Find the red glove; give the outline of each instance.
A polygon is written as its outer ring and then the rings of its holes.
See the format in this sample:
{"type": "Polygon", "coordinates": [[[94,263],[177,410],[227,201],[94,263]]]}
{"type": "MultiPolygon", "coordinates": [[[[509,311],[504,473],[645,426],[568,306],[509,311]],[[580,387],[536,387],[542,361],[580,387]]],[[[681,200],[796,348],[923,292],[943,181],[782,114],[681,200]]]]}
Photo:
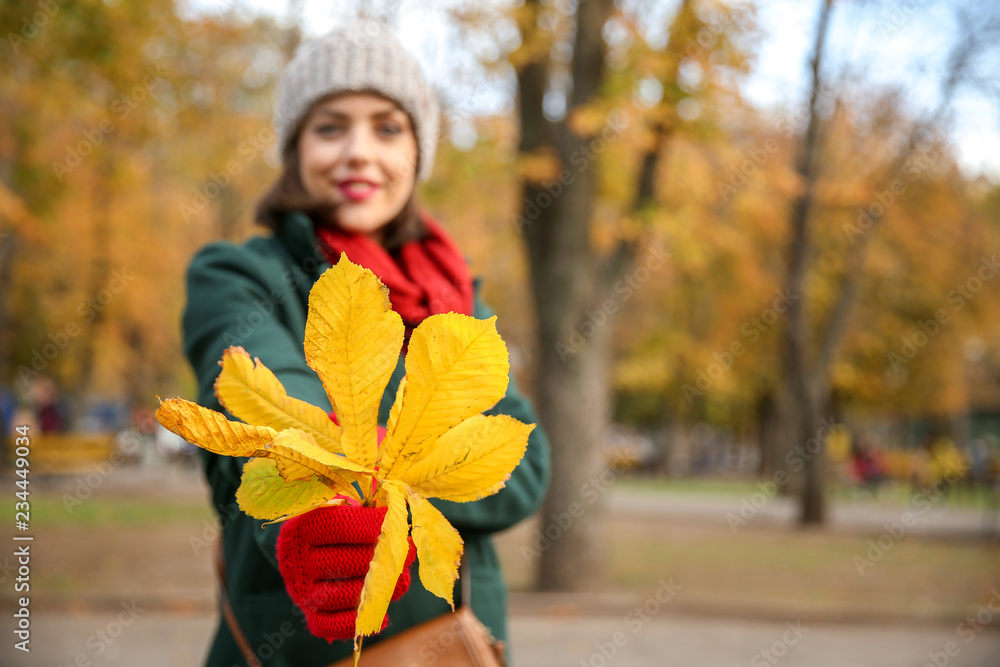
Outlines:
{"type": "MultiPolygon", "coordinates": [[[[280,570],[291,598],[304,612],[309,630],[314,635],[331,641],[335,639],[350,639],[354,637],[360,595],[387,508],[343,505],[319,508],[289,520],[282,525],[277,544],[277,554],[280,570]]],[[[415,557],[415,544],[408,536],[409,549],[403,570],[397,583],[391,600],[396,600],[406,592],[411,581],[410,567],[415,557]]],[[[387,615],[381,627],[386,628],[389,619],[387,615]]]]}

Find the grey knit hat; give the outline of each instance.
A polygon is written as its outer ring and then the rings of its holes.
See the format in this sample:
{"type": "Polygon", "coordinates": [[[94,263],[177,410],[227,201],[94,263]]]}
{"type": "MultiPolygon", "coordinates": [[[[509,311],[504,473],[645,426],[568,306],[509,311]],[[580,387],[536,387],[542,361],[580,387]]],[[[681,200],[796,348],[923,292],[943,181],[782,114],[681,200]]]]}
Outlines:
{"type": "Polygon", "coordinates": [[[419,151],[417,180],[424,181],[431,175],[435,154],[440,118],[440,110],[433,91],[424,78],[416,61],[384,24],[374,20],[362,19],[335,29],[325,35],[302,43],[280,77],[277,102],[273,120],[278,140],[278,148],[283,159],[287,157],[291,135],[304,115],[317,100],[332,93],[352,91],[378,93],[396,102],[410,117],[413,123],[419,151]]]}

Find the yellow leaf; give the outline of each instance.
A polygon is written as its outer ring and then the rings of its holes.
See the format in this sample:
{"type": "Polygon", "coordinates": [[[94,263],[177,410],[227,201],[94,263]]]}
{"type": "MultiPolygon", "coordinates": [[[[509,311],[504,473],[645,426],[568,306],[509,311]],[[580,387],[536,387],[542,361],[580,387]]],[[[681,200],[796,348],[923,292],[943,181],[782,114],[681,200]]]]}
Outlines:
{"type": "Polygon", "coordinates": [[[377,447],[377,414],[384,389],[398,361],[404,334],[404,326],[399,315],[391,310],[386,289],[372,272],[352,263],[342,254],[340,261],[317,280],[310,293],[305,339],[305,353],[308,364],[319,375],[334,406],[341,428],[341,445],[347,457],[369,469],[374,465],[377,447]]]}
{"type": "Polygon", "coordinates": [[[288,428],[298,428],[310,433],[319,446],[333,453],[340,453],[340,429],[322,408],[288,396],[284,388],[274,374],[256,358],[251,360],[250,355],[241,347],[232,346],[226,350],[220,363],[222,370],[215,383],[216,394],[224,408],[243,422],[267,426],[279,431],[288,428]]]}
{"type": "MultiPolygon", "coordinates": [[[[398,419],[402,407],[406,382],[405,374],[401,379],[392,405],[390,409],[388,423],[395,423],[398,419]]],[[[384,456],[384,452],[389,451],[398,452],[398,447],[392,445],[392,437],[387,431],[380,446],[378,457],[381,469],[384,456]]]]}
{"type": "Polygon", "coordinates": [[[254,456],[271,442],[277,433],[274,429],[264,426],[256,426],[228,420],[224,415],[183,399],[167,399],[161,403],[155,414],[158,421],[166,428],[191,443],[215,453],[233,456],[254,456]]]}
{"type": "Polygon", "coordinates": [[[452,527],[444,516],[429,502],[411,490],[407,490],[412,519],[413,530],[412,535],[416,547],[419,566],[419,577],[426,590],[446,600],[454,609],[453,594],[454,582],[458,576],[458,570],[463,549],[463,541],[457,530],[452,527]]]}
{"type": "Polygon", "coordinates": [[[287,482],[280,476],[275,461],[262,458],[254,458],[244,466],[240,485],[236,493],[236,499],[241,509],[250,516],[264,520],[279,520],[303,513],[326,503],[339,493],[356,497],[356,492],[348,483],[339,488],[332,488],[314,476],[305,481],[287,482]]]}
{"type": "Polygon", "coordinates": [[[398,479],[424,497],[436,497],[459,502],[472,501],[492,494],[501,489],[523,456],[527,446],[528,436],[535,425],[527,425],[507,415],[490,416],[476,415],[465,420],[440,437],[434,444],[432,449],[414,461],[398,479]]]}
{"type": "Polygon", "coordinates": [[[371,475],[371,471],[339,455],[333,454],[318,446],[309,433],[298,429],[285,429],[276,435],[274,439],[259,455],[274,459],[281,477],[288,482],[306,480],[315,474],[337,483],[350,483],[343,475],[344,470],[356,473],[371,475]]]}
{"type": "Polygon", "coordinates": [[[391,470],[397,477],[421,451],[447,430],[467,418],[493,406],[502,398],[507,389],[509,365],[506,347],[495,328],[495,317],[483,321],[459,314],[449,313],[429,316],[412,333],[405,361],[407,381],[401,407],[394,420],[391,415],[387,427],[387,446],[383,447],[380,468],[387,475],[391,470]]]}
{"type": "Polygon", "coordinates": [[[384,481],[381,488],[384,492],[388,508],[361,593],[356,624],[356,636],[370,635],[379,632],[398,579],[402,571],[409,547],[407,539],[408,527],[405,492],[398,485],[390,481],[384,481]]]}

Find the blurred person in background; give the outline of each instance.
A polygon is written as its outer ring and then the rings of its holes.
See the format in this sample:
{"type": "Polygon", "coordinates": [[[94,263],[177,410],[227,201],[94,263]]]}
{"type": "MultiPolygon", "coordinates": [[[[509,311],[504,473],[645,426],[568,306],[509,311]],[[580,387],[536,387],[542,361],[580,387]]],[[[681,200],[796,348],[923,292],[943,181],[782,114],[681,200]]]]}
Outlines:
{"type": "Polygon", "coordinates": [[[66,410],[61,398],[61,394],[55,381],[47,376],[38,376],[32,380],[28,390],[28,401],[37,418],[40,430],[44,433],[62,432],[66,430],[66,410]]]}
{"type": "Polygon", "coordinates": [[[851,463],[853,476],[860,485],[876,495],[879,487],[887,478],[884,456],[877,442],[871,436],[861,433],[851,446],[851,463]]]}

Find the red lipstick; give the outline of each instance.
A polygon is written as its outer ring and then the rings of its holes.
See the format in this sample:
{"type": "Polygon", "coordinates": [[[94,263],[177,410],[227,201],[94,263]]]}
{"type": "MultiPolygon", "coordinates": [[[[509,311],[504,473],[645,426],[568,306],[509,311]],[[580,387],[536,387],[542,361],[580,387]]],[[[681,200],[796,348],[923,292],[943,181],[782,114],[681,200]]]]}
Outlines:
{"type": "Polygon", "coordinates": [[[379,187],[377,183],[364,179],[347,179],[338,183],[337,186],[346,199],[357,202],[366,200],[374,195],[379,187]]]}

